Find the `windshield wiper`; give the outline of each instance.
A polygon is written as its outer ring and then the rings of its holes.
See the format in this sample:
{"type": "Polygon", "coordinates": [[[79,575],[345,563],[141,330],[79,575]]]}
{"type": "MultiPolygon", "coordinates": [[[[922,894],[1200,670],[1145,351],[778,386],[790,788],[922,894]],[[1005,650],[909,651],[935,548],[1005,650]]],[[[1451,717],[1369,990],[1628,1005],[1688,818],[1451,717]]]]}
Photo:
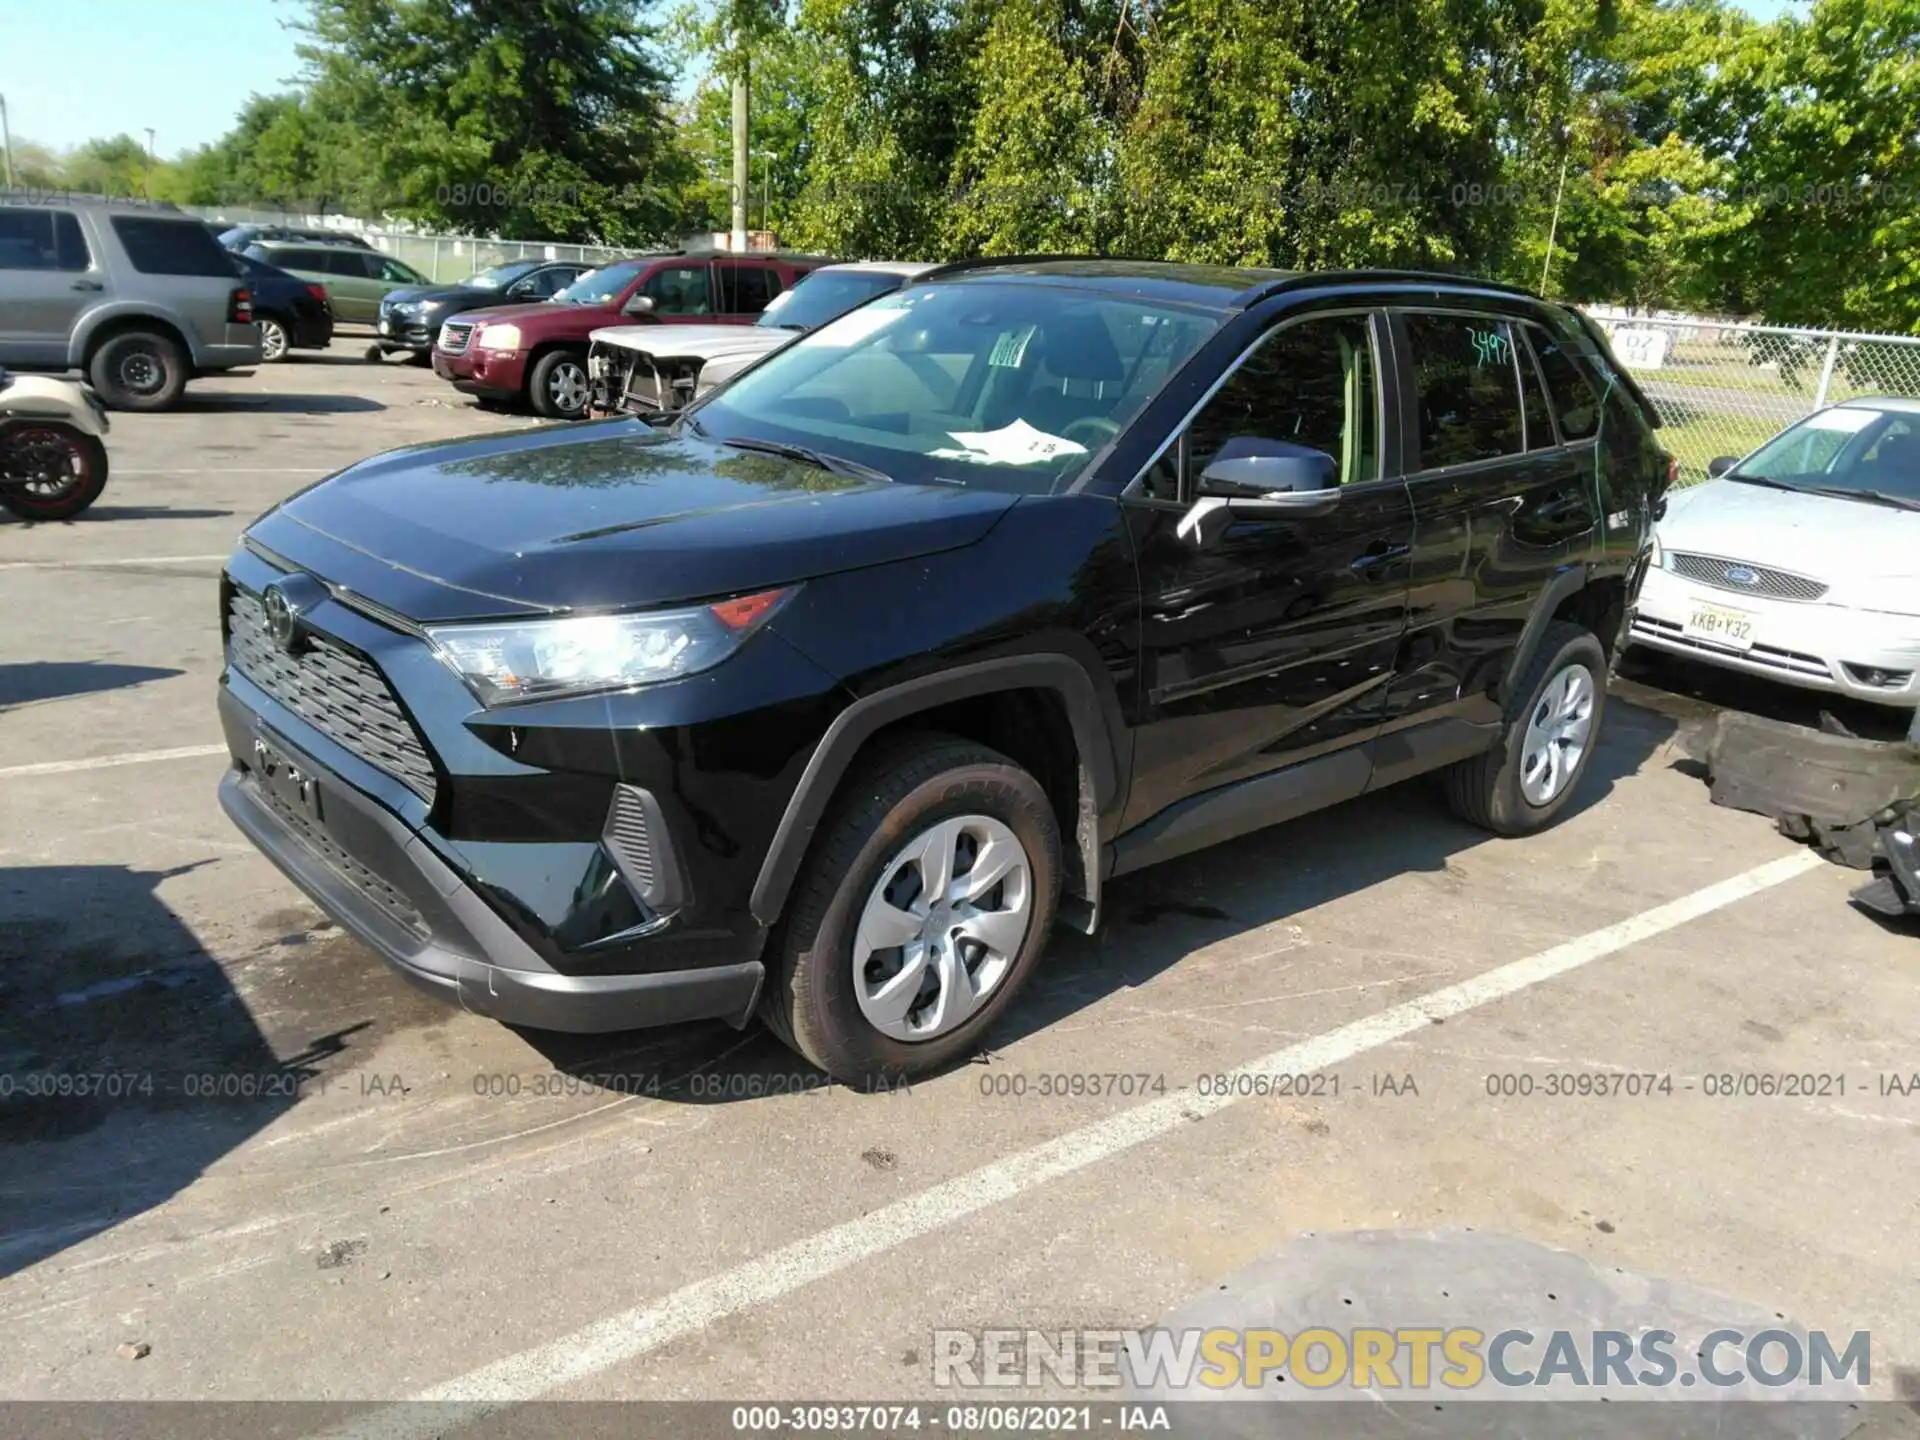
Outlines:
{"type": "Polygon", "coordinates": [[[1775,479],[1747,474],[1736,470],[1730,470],[1723,473],[1719,478],[1748,484],[1799,493],[1806,488],[1775,479]]]}
{"type": "Polygon", "coordinates": [[[1920,510],[1920,500],[1871,489],[1857,489],[1835,486],[1806,487],[1809,492],[1837,498],[1866,500],[1896,508],[1911,510],[1920,510]]]}
{"type": "Polygon", "coordinates": [[[787,458],[846,477],[891,482],[893,477],[882,471],[843,457],[797,445],[750,437],[731,437],[719,441],[723,445],[787,458]]]}

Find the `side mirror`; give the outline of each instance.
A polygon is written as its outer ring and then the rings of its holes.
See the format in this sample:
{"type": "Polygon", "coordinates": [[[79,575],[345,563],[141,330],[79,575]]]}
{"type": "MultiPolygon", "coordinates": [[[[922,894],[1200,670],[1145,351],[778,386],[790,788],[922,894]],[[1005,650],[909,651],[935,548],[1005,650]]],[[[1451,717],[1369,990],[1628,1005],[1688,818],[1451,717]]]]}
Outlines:
{"type": "Polygon", "coordinates": [[[1199,495],[1176,529],[1182,539],[1202,549],[1216,541],[1239,519],[1275,519],[1326,514],[1339,503],[1337,465],[1332,456],[1311,448],[1268,439],[1233,437],[1199,476],[1199,495]]]}
{"type": "Polygon", "coordinates": [[[622,308],[622,313],[628,315],[643,316],[652,314],[656,307],[654,298],[646,295],[635,295],[629,299],[622,308]]]}
{"type": "Polygon", "coordinates": [[[1722,456],[1711,459],[1706,470],[1709,478],[1716,478],[1734,469],[1738,465],[1740,457],[1732,456],[1722,456]]]}

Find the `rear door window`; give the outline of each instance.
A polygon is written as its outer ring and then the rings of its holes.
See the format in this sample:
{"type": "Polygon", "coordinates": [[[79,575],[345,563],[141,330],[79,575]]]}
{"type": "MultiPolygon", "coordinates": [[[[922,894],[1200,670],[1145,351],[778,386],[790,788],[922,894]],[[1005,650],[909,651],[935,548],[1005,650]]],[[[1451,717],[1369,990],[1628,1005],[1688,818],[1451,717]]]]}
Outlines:
{"type": "Polygon", "coordinates": [[[238,273],[231,257],[202,223],[192,220],[115,214],[109,221],[135,269],[144,274],[236,278],[238,273]]]}
{"type": "Polygon", "coordinates": [[[640,292],[654,300],[654,314],[673,316],[711,315],[714,311],[710,290],[709,267],[703,263],[661,266],[648,277],[640,292]]]}
{"type": "Polygon", "coordinates": [[[752,264],[722,263],[717,267],[720,290],[720,306],[723,313],[738,315],[759,315],[781,290],[779,274],[770,266],[752,264]]]}
{"type": "Polygon", "coordinates": [[[1522,408],[1517,357],[1509,325],[1493,317],[1413,313],[1403,318],[1411,353],[1417,419],[1418,469],[1433,469],[1500,459],[1524,452],[1522,408]]]}
{"type": "Polygon", "coordinates": [[[1538,361],[1562,433],[1569,441],[1590,438],[1599,428],[1600,398],[1579,360],[1567,345],[1542,327],[1529,324],[1522,327],[1538,361]]]}

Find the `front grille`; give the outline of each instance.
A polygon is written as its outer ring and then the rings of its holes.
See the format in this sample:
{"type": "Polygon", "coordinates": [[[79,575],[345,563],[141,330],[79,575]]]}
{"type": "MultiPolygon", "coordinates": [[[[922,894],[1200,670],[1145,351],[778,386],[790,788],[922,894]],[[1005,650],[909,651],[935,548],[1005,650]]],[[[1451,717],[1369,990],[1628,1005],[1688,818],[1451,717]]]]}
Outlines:
{"type": "Polygon", "coordinates": [[[1830,586],[1821,582],[1768,567],[1699,554],[1676,553],[1668,556],[1668,567],[1675,573],[1694,582],[1740,594],[1756,595],[1796,602],[1814,602],[1825,596],[1830,586]],[[1741,575],[1740,579],[1729,578],[1730,574],[1741,575]]]}
{"type": "Polygon", "coordinates": [[[266,785],[258,785],[256,793],[272,812],[297,835],[300,840],[341,877],[369,898],[386,914],[403,928],[422,940],[431,939],[431,929],[407,896],[343,848],[323,829],[297,810],[287,805],[266,785]]]}
{"type": "Polygon", "coordinates": [[[466,350],[475,324],[464,322],[446,322],[440,329],[438,347],[447,354],[461,354],[466,350]]]}
{"type": "Polygon", "coordinates": [[[229,660],[236,670],[281,704],[365,762],[394,777],[431,804],[435,797],[436,776],[425,746],[378,669],[364,657],[323,636],[308,632],[306,648],[292,656],[275,643],[266,627],[260,598],[235,586],[229,605],[229,660]]]}

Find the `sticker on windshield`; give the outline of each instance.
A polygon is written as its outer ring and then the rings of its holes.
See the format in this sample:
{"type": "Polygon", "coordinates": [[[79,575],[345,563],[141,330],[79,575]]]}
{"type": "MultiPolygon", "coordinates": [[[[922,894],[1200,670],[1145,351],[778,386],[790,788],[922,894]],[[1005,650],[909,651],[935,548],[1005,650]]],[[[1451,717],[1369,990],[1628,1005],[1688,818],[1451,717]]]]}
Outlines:
{"type": "Polygon", "coordinates": [[[1030,324],[1019,330],[1004,332],[997,339],[988,361],[990,368],[1019,368],[1036,326],[1030,324]]]}
{"type": "Polygon", "coordinates": [[[1804,428],[1814,430],[1833,431],[1845,433],[1855,433],[1867,427],[1879,418],[1879,412],[1867,409],[1835,408],[1816,413],[1804,422],[1804,428]]]}
{"type": "Polygon", "coordinates": [[[932,458],[965,460],[977,463],[1020,465],[1036,463],[1061,457],[1087,453],[1086,447],[1065,438],[1040,431],[1023,420],[1016,420],[1009,425],[992,432],[950,432],[950,436],[960,448],[945,448],[929,452],[932,458]]]}

